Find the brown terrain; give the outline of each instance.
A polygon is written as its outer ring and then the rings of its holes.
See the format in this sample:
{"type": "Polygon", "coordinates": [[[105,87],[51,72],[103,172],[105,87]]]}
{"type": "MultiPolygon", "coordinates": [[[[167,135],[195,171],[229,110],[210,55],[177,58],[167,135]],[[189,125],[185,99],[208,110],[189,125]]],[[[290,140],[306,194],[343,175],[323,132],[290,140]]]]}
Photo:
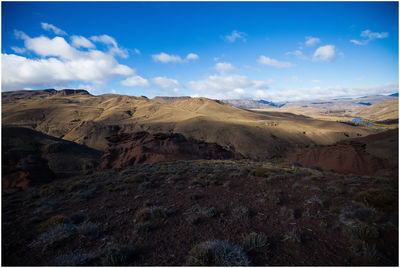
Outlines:
{"type": "Polygon", "coordinates": [[[325,170],[331,170],[335,172],[347,174],[370,175],[385,172],[397,172],[396,168],[398,161],[398,129],[372,135],[362,138],[357,138],[336,143],[332,145],[324,146],[316,146],[318,147],[303,150],[288,157],[289,160],[296,162],[309,167],[318,167],[325,170]],[[381,154],[383,151],[386,153],[381,154]]]}
{"type": "MultiPolygon", "coordinates": [[[[243,110],[217,101],[204,98],[157,98],[135,97],[109,94],[94,96],[83,90],[50,90],[2,92],[2,258],[2,266],[74,266],[78,265],[131,266],[180,266],[184,265],[207,266],[287,266],[292,265],[303,266],[394,266],[398,265],[398,130],[392,126],[370,126],[329,121],[285,112],[243,110]]],[[[382,110],[371,106],[371,115],[382,110]]]]}
{"type": "Polygon", "coordinates": [[[105,151],[98,169],[103,169],[118,168],[144,164],[148,164],[160,162],[179,160],[212,159],[239,159],[244,158],[239,154],[223,148],[219,145],[215,143],[200,142],[193,139],[186,139],[183,135],[175,133],[166,134],[162,133],[151,134],[147,132],[137,132],[132,134],[123,134],[112,136],[108,138],[109,146],[105,151]]]}

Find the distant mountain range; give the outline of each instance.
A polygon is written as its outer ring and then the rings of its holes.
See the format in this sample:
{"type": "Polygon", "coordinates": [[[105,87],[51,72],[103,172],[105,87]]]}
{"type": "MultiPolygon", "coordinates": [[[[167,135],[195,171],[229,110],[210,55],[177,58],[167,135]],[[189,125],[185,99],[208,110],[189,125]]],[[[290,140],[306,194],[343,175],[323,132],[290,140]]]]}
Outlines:
{"type": "Polygon", "coordinates": [[[274,103],[269,101],[263,100],[258,100],[238,99],[228,99],[226,100],[222,100],[220,101],[239,108],[250,109],[259,109],[274,108],[278,108],[282,107],[286,104],[285,102],[281,103],[274,103]]]}
{"type": "Polygon", "coordinates": [[[291,107],[293,106],[305,108],[321,108],[322,106],[337,109],[352,109],[365,106],[369,106],[373,104],[378,102],[392,99],[398,97],[398,93],[394,93],[390,95],[386,95],[366,96],[358,98],[339,98],[331,100],[296,101],[292,102],[282,102],[278,103],[270,101],[264,100],[233,99],[220,100],[225,103],[239,108],[248,109],[271,109],[291,107]]]}

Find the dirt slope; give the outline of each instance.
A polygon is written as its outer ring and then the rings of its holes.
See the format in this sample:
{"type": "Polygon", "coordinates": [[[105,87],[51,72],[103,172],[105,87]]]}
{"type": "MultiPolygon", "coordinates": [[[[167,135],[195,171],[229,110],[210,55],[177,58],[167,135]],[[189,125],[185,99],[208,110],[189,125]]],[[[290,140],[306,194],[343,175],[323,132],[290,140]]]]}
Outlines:
{"type": "Polygon", "coordinates": [[[26,188],[33,183],[42,183],[50,181],[55,178],[74,176],[79,175],[92,169],[98,165],[102,153],[82,145],[79,145],[69,141],[61,140],[30,129],[18,127],[8,127],[2,126],[2,173],[3,177],[2,182],[5,188],[15,187],[26,188]]]}
{"type": "MultiPolygon", "coordinates": [[[[232,146],[245,157],[262,158],[279,157],[288,149],[297,146],[304,146],[312,144],[331,144],[343,139],[367,135],[377,131],[372,129],[351,126],[335,122],[322,121],[287,113],[269,112],[258,112],[239,109],[220,102],[204,98],[192,98],[169,105],[155,102],[142,97],[134,97],[122,95],[107,95],[93,96],[89,94],[63,94],[53,93],[36,97],[31,95],[25,98],[19,94],[19,99],[14,98],[12,102],[3,102],[2,111],[2,123],[17,126],[25,126],[50,135],[79,143],[103,151],[107,145],[105,138],[123,132],[127,133],[141,131],[147,131],[151,133],[181,133],[187,137],[211,143],[216,143],[224,147],[232,146]]],[[[8,99],[12,92],[2,93],[3,99],[8,99]]]]}
{"type": "Polygon", "coordinates": [[[335,144],[327,146],[320,146],[313,148],[302,150],[289,156],[288,159],[292,161],[308,167],[318,167],[324,170],[333,170],[338,173],[364,175],[370,175],[385,172],[393,172],[397,173],[398,167],[398,130],[391,130],[386,132],[355,139],[339,142],[335,144]]]}
{"type": "Polygon", "coordinates": [[[143,131],[130,134],[123,134],[112,136],[108,138],[109,146],[103,155],[101,163],[98,168],[101,170],[104,169],[125,167],[134,165],[155,163],[160,162],[179,160],[210,159],[242,159],[241,155],[226,149],[215,143],[208,143],[202,142],[192,139],[186,139],[183,135],[176,133],[166,134],[160,133],[152,134],[143,131]]]}

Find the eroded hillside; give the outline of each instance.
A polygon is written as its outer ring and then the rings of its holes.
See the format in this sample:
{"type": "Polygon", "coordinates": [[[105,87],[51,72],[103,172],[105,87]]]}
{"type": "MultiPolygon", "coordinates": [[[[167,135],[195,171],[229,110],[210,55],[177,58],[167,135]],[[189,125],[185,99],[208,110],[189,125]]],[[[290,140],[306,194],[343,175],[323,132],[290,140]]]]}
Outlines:
{"type": "Polygon", "coordinates": [[[122,133],[128,133],[140,131],[171,133],[180,133],[189,138],[207,142],[216,143],[227,148],[232,148],[246,157],[259,158],[281,157],[287,151],[297,147],[303,147],[312,144],[331,144],[343,139],[368,135],[378,130],[352,126],[335,122],[317,120],[303,116],[286,113],[249,111],[230,106],[221,102],[203,98],[190,98],[169,105],[156,102],[143,97],[134,97],[122,95],[106,95],[94,96],[82,91],[77,92],[48,90],[33,93],[29,91],[11,92],[2,93],[3,100],[2,111],[2,124],[28,127],[55,137],[62,138],[100,150],[104,150],[107,144],[106,137],[122,133]]]}

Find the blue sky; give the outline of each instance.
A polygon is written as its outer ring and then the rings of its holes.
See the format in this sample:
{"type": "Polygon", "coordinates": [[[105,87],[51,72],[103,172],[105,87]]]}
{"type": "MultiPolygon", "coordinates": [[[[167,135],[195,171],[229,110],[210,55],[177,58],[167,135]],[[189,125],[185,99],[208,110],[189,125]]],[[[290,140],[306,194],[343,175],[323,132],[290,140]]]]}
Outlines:
{"type": "Polygon", "coordinates": [[[2,90],[78,87],[88,89],[92,94],[114,93],[152,96],[161,95],[178,95],[201,96],[220,99],[235,98],[265,99],[275,101],[289,101],[305,99],[323,99],[393,93],[398,91],[398,2],[2,2],[2,90]]]}

